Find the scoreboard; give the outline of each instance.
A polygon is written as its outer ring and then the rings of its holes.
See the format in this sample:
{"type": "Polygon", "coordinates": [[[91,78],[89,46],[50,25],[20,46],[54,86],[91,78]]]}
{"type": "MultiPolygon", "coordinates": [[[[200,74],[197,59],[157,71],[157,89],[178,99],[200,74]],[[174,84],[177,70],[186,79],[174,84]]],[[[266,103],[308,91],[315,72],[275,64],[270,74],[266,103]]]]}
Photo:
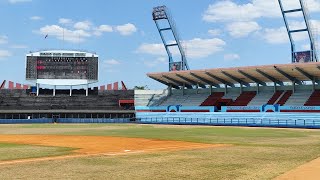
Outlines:
{"type": "Polygon", "coordinates": [[[47,79],[50,80],[56,79],[77,80],[98,80],[98,57],[95,55],[89,55],[85,53],[75,52],[72,53],[68,52],[41,52],[31,55],[27,55],[26,60],[26,79],[29,80],[47,79]]]}

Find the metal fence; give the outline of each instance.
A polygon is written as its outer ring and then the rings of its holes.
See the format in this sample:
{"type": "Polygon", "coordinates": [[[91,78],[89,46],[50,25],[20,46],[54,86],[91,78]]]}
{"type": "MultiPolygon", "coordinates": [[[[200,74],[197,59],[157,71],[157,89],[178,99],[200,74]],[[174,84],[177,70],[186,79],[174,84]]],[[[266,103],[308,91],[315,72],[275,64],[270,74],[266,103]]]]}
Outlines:
{"type": "Polygon", "coordinates": [[[46,123],[130,123],[134,122],[132,119],[128,118],[111,119],[99,118],[68,118],[62,119],[46,118],[43,118],[39,119],[0,119],[0,124],[27,124],[46,123]]]}
{"type": "Polygon", "coordinates": [[[203,125],[226,126],[239,126],[260,127],[275,127],[298,128],[320,128],[320,120],[306,119],[296,119],[274,118],[195,118],[175,117],[144,117],[137,119],[138,123],[149,124],[166,124],[189,125],[203,125]]]}

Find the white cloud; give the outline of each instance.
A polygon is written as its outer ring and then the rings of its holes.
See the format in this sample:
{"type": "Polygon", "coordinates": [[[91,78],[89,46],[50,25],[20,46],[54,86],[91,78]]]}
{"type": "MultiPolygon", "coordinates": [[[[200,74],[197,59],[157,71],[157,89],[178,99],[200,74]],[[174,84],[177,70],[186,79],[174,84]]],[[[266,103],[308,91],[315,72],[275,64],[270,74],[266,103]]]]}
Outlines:
{"type": "Polygon", "coordinates": [[[263,39],[264,39],[269,43],[273,44],[277,44],[288,43],[289,41],[288,34],[287,36],[287,31],[285,27],[281,27],[276,29],[270,28],[266,28],[264,31],[262,35],[263,39]]]}
{"type": "Polygon", "coordinates": [[[320,35],[320,30],[319,32],[320,26],[320,21],[318,20],[310,20],[311,29],[312,29],[314,35],[320,35]]]}
{"type": "Polygon", "coordinates": [[[141,53],[155,55],[165,55],[166,53],[165,49],[163,44],[158,44],[154,43],[156,44],[143,43],[143,44],[139,46],[136,52],[141,53]]]}
{"type": "Polygon", "coordinates": [[[209,31],[208,29],[208,34],[212,36],[219,36],[221,34],[221,30],[219,29],[210,29],[209,31]]]}
{"type": "Polygon", "coordinates": [[[237,22],[231,23],[227,25],[227,29],[232,37],[240,38],[241,37],[245,37],[249,35],[251,33],[259,30],[262,28],[255,22],[252,21],[248,22],[237,22]]]}
{"type": "Polygon", "coordinates": [[[125,36],[130,35],[136,32],[137,30],[137,29],[134,24],[128,23],[127,24],[121,25],[115,27],[115,30],[120,33],[120,34],[125,36]]]}
{"type": "Polygon", "coordinates": [[[213,4],[209,5],[209,6],[203,15],[203,20],[208,22],[227,21],[249,21],[257,18],[264,17],[280,17],[281,15],[279,6],[276,1],[277,0],[252,0],[252,2],[245,4],[237,4],[234,2],[230,0],[225,0],[227,1],[219,1],[213,4]]]}
{"type": "MultiPolygon", "coordinates": [[[[214,3],[210,5],[204,13],[202,19],[207,22],[228,21],[251,21],[258,18],[266,17],[270,18],[281,17],[281,13],[278,1],[276,0],[250,0],[250,2],[242,4],[238,4],[231,0],[225,0],[223,1],[219,1],[214,3]]],[[[306,0],[305,3],[307,8],[312,12],[320,12],[320,0],[306,0]]],[[[299,0],[292,1],[294,0],[286,0],[282,1],[285,9],[289,9],[294,8],[292,9],[299,7],[299,0]]]]}
{"type": "Polygon", "coordinates": [[[53,36],[61,40],[63,40],[74,43],[77,43],[85,41],[86,38],[91,37],[91,35],[89,32],[82,30],[70,30],[66,28],[63,28],[57,25],[48,25],[41,28],[40,27],[39,33],[43,35],[44,36],[48,35],[49,39],[52,35],[53,36]]]}
{"type": "Polygon", "coordinates": [[[94,35],[99,36],[101,36],[103,32],[113,32],[113,27],[109,25],[100,25],[99,27],[95,28],[94,35]]]}
{"type": "Polygon", "coordinates": [[[47,34],[50,39],[50,37],[54,37],[60,40],[64,40],[68,42],[75,43],[83,42],[89,37],[93,36],[93,35],[97,36],[101,36],[103,33],[110,32],[117,32],[121,34],[122,35],[129,35],[137,31],[137,29],[134,25],[129,23],[124,25],[117,26],[113,26],[104,24],[98,26],[94,26],[93,22],[87,21],[83,21],[75,22],[71,19],[64,18],[60,18],[58,23],[63,25],[47,25],[42,27],[38,30],[35,30],[32,32],[43,35],[44,38],[47,34]]]}
{"type": "Polygon", "coordinates": [[[7,44],[8,42],[8,37],[3,35],[1,36],[0,34],[0,44],[7,44]]]}
{"type": "Polygon", "coordinates": [[[10,48],[15,49],[25,49],[29,47],[25,45],[21,45],[15,44],[17,45],[11,45],[10,48]]]}
{"type": "Polygon", "coordinates": [[[103,61],[104,64],[109,65],[117,65],[121,64],[119,60],[111,59],[103,61]]]}
{"type": "MultiPolygon", "coordinates": [[[[308,8],[308,11],[313,12],[319,12],[320,10],[320,1],[318,0],[305,0],[301,2],[305,3],[305,7],[308,8]]],[[[299,1],[286,0],[289,2],[287,2],[290,8],[299,7],[299,1]]]]}
{"type": "Polygon", "coordinates": [[[187,56],[191,58],[204,58],[223,50],[223,49],[226,44],[224,41],[218,38],[207,39],[195,38],[193,39],[188,41],[184,41],[182,42],[187,48],[187,56]]]}
{"type": "Polygon", "coordinates": [[[107,25],[100,25],[98,28],[99,31],[104,32],[113,32],[113,28],[111,26],[107,25]]]}
{"type": "MultiPolygon", "coordinates": [[[[289,43],[289,40],[286,28],[283,26],[284,27],[276,28],[267,28],[263,30],[261,35],[263,39],[265,39],[268,43],[273,44],[278,44],[289,43]]],[[[301,32],[303,33],[296,33],[292,34],[292,37],[294,41],[302,41],[307,39],[308,38],[308,34],[305,32],[301,32]]]]}
{"type": "Polygon", "coordinates": [[[12,56],[11,52],[10,52],[6,50],[0,50],[0,59],[2,59],[12,56]]]}
{"type": "Polygon", "coordinates": [[[92,23],[89,21],[79,21],[81,22],[77,22],[74,24],[74,28],[80,30],[90,30],[91,28],[92,23]]]}
{"type": "MultiPolygon", "coordinates": [[[[182,43],[187,49],[186,53],[189,58],[204,58],[223,50],[223,49],[226,44],[224,41],[218,38],[207,39],[195,38],[187,41],[183,41],[182,43]]],[[[166,55],[165,49],[163,45],[164,44],[151,44],[145,43],[141,45],[140,45],[137,50],[138,51],[135,52],[140,53],[155,55],[159,55],[163,56],[166,55]]],[[[175,48],[172,53],[174,54],[172,55],[179,55],[179,53],[175,48]]]]}
{"type": "Polygon", "coordinates": [[[65,24],[63,25],[72,24],[73,23],[72,19],[62,18],[59,19],[59,24],[65,24]]]}
{"type": "Polygon", "coordinates": [[[224,56],[224,60],[228,61],[232,61],[235,60],[240,59],[240,56],[237,54],[232,53],[230,54],[225,54],[224,56]]]}
{"type": "Polygon", "coordinates": [[[310,44],[303,44],[301,47],[302,50],[310,50],[310,44]]]}
{"type": "Polygon", "coordinates": [[[168,58],[164,57],[158,57],[158,58],[151,60],[147,61],[143,61],[143,64],[148,67],[150,68],[155,67],[161,64],[165,64],[168,63],[168,58]]]}
{"type": "Polygon", "coordinates": [[[31,19],[29,20],[39,21],[37,20],[42,20],[43,18],[44,17],[37,16],[33,16],[29,18],[31,19]]]}
{"type": "Polygon", "coordinates": [[[21,3],[32,2],[32,0],[8,0],[8,2],[12,4],[21,3]]]}

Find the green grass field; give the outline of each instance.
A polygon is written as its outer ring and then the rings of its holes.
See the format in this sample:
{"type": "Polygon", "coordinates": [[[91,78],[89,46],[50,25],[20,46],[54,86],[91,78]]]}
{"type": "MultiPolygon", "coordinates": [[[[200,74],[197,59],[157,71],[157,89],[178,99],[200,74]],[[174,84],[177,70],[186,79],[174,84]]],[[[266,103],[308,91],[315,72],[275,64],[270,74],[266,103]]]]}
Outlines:
{"type": "MultiPolygon", "coordinates": [[[[105,136],[135,137],[166,140],[173,140],[216,144],[217,143],[230,144],[234,146],[206,149],[188,150],[168,152],[143,153],[112,156],[99,156],[75,158],[69,159],[0,166],[0,179],[185,179],[271,179],[285,172],[320,156],[320,131],[314,130],[278,129],[256,128],[218,127],[149,125],[109,124],[37,124],[35,125],[0,125],[0,134],[49,134],[105,136]]],[[[7,144],[0,144],[0,162],[4,160],[61,155],[70,153],[72,149],[68,148],[7,144]]]]}

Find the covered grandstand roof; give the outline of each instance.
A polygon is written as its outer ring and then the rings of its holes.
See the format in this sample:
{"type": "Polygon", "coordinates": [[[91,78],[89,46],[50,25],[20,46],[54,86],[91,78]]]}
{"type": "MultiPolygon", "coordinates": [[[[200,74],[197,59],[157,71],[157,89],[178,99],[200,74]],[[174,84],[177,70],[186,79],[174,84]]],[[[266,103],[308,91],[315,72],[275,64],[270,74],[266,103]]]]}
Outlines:
{"type": "Polygon", "coordinates": [[[297,84],[302,84],[302,81],[314,81],[318,82],[320,78],[320,62],[311,62],[309,63],[278,64],[273,65],[251,66],[242,67],[224,68],[207,69],[197,70],[177,71],[154,73],[148,73],[147,75],[151,78],[166,85],[171,86],[177,88],[184,85],[187,87],[191,87],[197,85],[201,87],[205,87],[207,85],[218,87],[223,84],[233,87],[237,84],[241,84],[246,86],[250,86],[250,83],[258,83],[264,85],[269,82],[274,82],[282,86],[284,82],[293,82],[297,84]]]}

